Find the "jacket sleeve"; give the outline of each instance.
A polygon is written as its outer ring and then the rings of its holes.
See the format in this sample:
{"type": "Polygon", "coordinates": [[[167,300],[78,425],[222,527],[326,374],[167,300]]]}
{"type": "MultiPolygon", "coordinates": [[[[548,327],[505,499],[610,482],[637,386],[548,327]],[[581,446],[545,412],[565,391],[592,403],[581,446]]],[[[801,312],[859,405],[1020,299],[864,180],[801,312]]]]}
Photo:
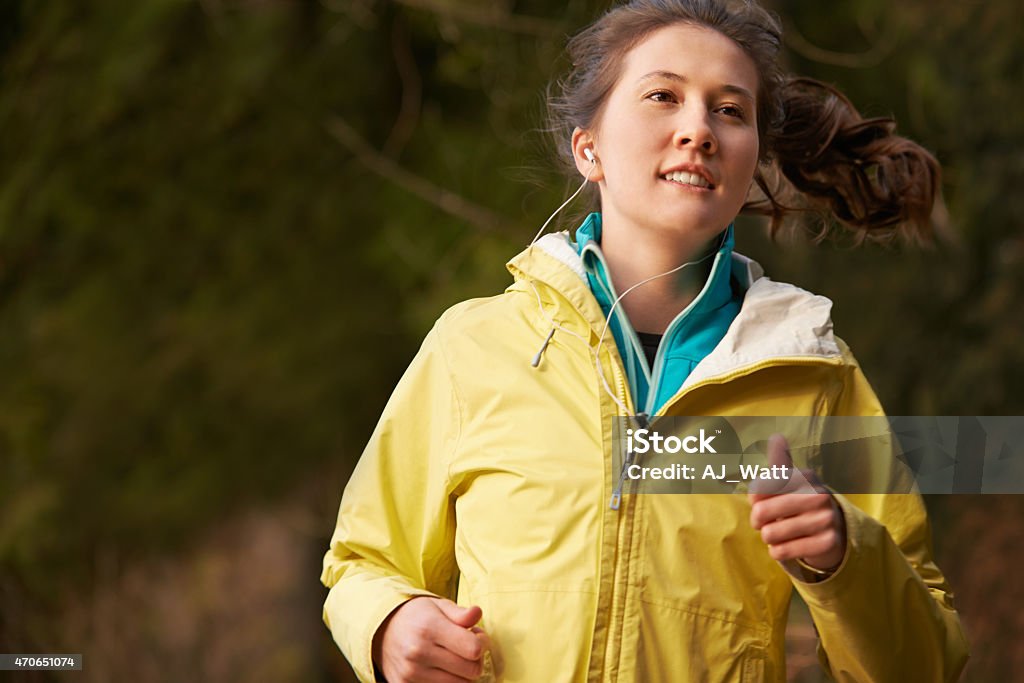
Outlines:
{"type": "Polygon", "coordinates": [[[322,617],[361,681],[375,681],[371,652],[373,636],[383,621],[397,607],[415,595],[450,595],[456,574],[453,546],[455,518],[448,488],[448,464],[459,442],[460,405],[445,358],[441,334],[443,319],[431,331],[393,393],[343,493],[337,525],[323,563],[322,582],[329,590],[322,617]]]}
{"type": "MultiPolygon", "coordinates": [[[[917,681],[927,682],[956,681],[967,661],[967,645],[953,602],[952,592],[932,557],[929,526],[921,497],[915,493],[834,495],[845,517],[847,530],[847,552],[837,572],[819,583],[793,582],[809,608],[819,634],[818,658],[836,681],[880,682],[917,681]]],[[[837,415],[883,415],[882,410],[874,393],[858,366],[852,361],[851,370],[833,413],[837,415]]]]}

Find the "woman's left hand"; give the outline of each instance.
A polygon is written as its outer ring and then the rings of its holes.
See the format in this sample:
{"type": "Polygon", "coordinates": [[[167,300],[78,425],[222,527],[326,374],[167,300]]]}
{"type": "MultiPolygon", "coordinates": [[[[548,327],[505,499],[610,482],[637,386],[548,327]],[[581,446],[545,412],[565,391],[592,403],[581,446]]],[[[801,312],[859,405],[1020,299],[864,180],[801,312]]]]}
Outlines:
{"type": "Polygon", "coordinates": [[[772,558],[779,562],[798,559],[816,569],[831,570],[838,568],[844,558],[846,545],[846,528],[843,514],[831,494],[826,491],[812,471],[797,470],[793,465],[786,438],[777,433],[768,439],[768,456],[770,465],[789,466],[789,480],[771,482],[769,487],[759,481],[747,496],[752,506],[750,521],[754,529],[759,530],[772,558]]]}

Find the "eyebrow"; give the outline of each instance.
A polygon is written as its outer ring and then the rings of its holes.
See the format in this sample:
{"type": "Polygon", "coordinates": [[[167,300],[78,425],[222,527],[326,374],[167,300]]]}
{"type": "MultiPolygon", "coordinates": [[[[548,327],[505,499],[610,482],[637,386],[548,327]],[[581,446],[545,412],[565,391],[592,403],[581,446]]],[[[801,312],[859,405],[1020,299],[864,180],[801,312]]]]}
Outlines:
{"type": "MultiPolygon", "coordinates": [[[[660,70],[648,73],[637,80],[638,84],[648,80],[659,78],[684,83],[688,82],[688,79],[684,76],[670,71],[660,70]]],[[[737,85],[731,84],[724,84],[718,89],[722,92],[733,93],[747,98],[752,102],[756,102],[754,95],[747,89],[737,85]]]]}

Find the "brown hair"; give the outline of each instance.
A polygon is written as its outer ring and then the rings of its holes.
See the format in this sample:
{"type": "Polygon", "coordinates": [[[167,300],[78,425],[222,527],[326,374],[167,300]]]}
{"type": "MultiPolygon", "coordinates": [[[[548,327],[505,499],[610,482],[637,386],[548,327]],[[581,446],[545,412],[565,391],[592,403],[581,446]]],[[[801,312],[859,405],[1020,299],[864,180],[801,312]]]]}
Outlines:
{"type": "Polygon", "coordinates": [[[712,29],[733,40],[753,61],[758,73],[757,114],[761,164],[753,178],[764,197],[747,202],[741,211],[771,216],[771,231],[774,235],[790,215],[810,211],[829,212],[843,225],[857,233],[859,239],[887,239],[898,234],[919,239],[931,236],[930,215],[939,186],[940,168],[935,158],[918,144],[894,134],[895,124],[891,118],[864,119],[848,99],[834,87],[809,78],[796,78],[784,73],[777,62],[782,39],[779,20],[751,0],[632,0],[615,7],[570,39],[566,49],[572,65],[570,72],[548,89],[548,130],[553,134],[560,159],[574,177],[577,172],[571,148],[566,144],[576,126],[587,130],[597,123],[606,99],[618,80],[624,55],[656,29],[683,22],[712,29]]]}

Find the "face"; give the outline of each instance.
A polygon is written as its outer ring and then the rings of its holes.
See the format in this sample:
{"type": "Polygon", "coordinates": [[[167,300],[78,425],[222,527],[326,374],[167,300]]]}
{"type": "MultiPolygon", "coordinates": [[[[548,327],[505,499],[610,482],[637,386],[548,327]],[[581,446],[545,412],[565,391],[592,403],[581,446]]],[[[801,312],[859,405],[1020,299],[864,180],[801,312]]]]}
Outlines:
{"type": "Polygon", "coordinates": [[[673,231],[710,240],[733,220],[746,199],[759,156],[756,114],[757,73],[755,65],[737,44],[714,30],[679,23],[655,31],[625,55],[620,76],[608,98],[596,126],[589,131],[576,130],[573,141],[579,166],[584,174],[591,168],[582,148],[591,146],[599,162],[590,177],[599,183],[605,223],[636,230],[673,231]]]}

